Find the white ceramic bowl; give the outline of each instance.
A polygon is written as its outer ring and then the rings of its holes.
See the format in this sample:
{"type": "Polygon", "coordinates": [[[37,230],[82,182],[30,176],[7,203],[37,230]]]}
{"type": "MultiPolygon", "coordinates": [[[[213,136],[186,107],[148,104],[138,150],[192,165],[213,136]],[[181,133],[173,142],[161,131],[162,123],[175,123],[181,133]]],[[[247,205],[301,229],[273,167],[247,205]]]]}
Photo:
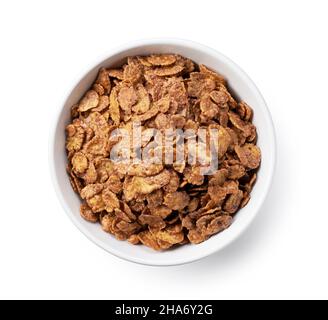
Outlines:
{"type": "Polygon", "coordinates": [[[271,117],[264,100],[252,80],[232,61],[218,52],[208,47],[194,42],[177,39],[153,39],[136,41],[110,51],[104,58],[99,60],[79,78],[77,82],[72,85],[62,105],[58,107],[58,115],[53,119],[54,127],[51,133],[50,144],[50,165],[55,189],[62,205],[68,215],[76,226],[91,240],[102,248],[120,258],[141,264],[161,266],[184,264],[200,259],[220,250],[234,240],[246,229],[257,214],[269,190],[274,171],[276,150],[274,129],[271,117]],[[167,53],[169,52],[179,54],[187,57],[198,63],[202,63],[217,71],[227,78],[230,87],[237,97],[247,102],[254,110],[254,122],[258,131],[258,144],[262,152],[262,162],[257,181],[251,195],[251,199],[247,206],[238,212],[230,228],[212,237],[208,240],[198,245],[184,245],[175,249],[162,252],[157,252],[142,245],[134,246],[125,241],[118,241],[112,236],[102,231],[100,225],[87,222],[82,219],[79,214],[80,199],[72,189],[65,169],[67,160],[65,149],[65,126],[70,122],[70,107],[78,101],[94,80],[100,67],[119,67],[127,56],[142,55],[154,53],[167,53]]]}

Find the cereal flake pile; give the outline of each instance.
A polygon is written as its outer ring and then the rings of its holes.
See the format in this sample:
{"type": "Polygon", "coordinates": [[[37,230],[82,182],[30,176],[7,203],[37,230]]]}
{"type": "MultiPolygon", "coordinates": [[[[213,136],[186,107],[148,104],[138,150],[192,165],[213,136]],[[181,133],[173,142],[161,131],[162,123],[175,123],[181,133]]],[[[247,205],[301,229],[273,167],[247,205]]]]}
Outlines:
{"type": "Polygon", "coordinates": [[[66,146],[68,157],[68,173],[73,188],[83,200],[80,209],[81,216],[88,221],[101,224],[103,230],[114,235],[118,240],[127,240],[133,244],[141,243],[156,250],[164,250],[174,246],[189,243],[197,244],[206,240],[211,236],[229,227],[236,212],[248,203],[251,190],[256,180],[256,173],[261,161],[260,149],[256,145],[256,129],[252,122],[252,109],[244,102],[237,102],[228,91],[225,80],[222,76],[203,65],[197,65],[189,59],[173,54],[128,57],[127,63],[118,69],[100,69],[97,78],[92,86],[71,110],[72,121],[66,128],[66,146]],[[117,128],[131,129],[133,121],[141,123],[142,135],[142,148],[150,148],[156,138],[152,134],[154,129],[161,131],[169,128],[190,129],[195,130],[196,134],[198,129],[218,129],[219,141],[217,152],[219,162],[217,171],[210,175],[201,174],[201,165],[197,162],[191,166],[187,161],[177,163],[128,164],[113,162],[110,157],[111,150],[121,139],[110,134],[117,128]]]}

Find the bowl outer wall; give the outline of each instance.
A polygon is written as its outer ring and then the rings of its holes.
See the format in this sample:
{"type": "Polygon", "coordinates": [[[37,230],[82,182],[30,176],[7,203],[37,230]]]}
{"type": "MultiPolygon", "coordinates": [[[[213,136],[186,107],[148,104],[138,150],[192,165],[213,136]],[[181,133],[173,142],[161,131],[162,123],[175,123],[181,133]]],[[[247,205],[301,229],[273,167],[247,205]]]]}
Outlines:
{"type": "Polygon", "coordinates": [[[112,50],[106,54],[103,59],[98,59],[99,63],[95,63],[79,77],[67,94],[61,107],[54,117],[54,125],[50,132],[49,147],[49,158],[51,175],[57,195],[65,211],[76,226],[91,240],[102,248],[118,257],[134,262],[147,265],[159,266],[178,265],[198,260],[216,252],[225,247],[242,234],[253,220],[259,211],[269,191],[274,173],[276,160],[276,142],[273,123],[270,113],[262,96],[253,82],[242,69],[224,55],[206,46],[191,41],[178,39],[149,39],[132,42],[112,50]],[[69,122],[71,105],[77,102],[95,79],[99,68],[103,66],[108,67],[115,67],[120,65],[124,60],[128,56],[168,52],[177,53],[192,59],[197,63],[202,63],[217,71],[227,78],[229,86],[233,92],[238,93],[237,97],[247,102],[254,110],[254,122],[258,131],[258,145],[261,149],[262,155],[262,162],[257,181],[251,194],[251,199],[247,206],[238,212],[231,227],[198,245],[185,245],[172,250],[157,252],[144,246],[134,246],[126,242],[118,241],[112,236],[104,232],[98,224],[92,224],[82,219],[79,214],[79,206],[81,202],[79,198],[72,189],[66,172],[65,127],[69,122]]]}

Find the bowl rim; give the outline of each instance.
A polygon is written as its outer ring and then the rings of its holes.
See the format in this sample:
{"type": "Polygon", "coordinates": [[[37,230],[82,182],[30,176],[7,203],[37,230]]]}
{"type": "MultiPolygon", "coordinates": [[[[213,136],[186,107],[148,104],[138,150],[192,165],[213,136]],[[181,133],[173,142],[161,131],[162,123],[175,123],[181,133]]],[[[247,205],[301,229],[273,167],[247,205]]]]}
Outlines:
{"type": "Polygon", "coordinates": [[[170,266],[181,265],[197,261],[223,249],[239,238],[254,220],[258,214],[270,190],[274,174],[276,169],[277,147],[276,135],[271,114],[263,97],[259,90],[253,81],[242,68],[229,58],[217,50],[195,41],[178,38],[167,38],[153,38],[134,40],[110,49],[100,56],[95,59],[85,67],[73,78],[71,86],[65,91],[58,108],[54,108],[53,113],[53,122],[50,126],[48,153],[48,157],[51,179],[56,193],[62,207],[71,221],[80,231],[85,236],[99,247],[117,257],[127,261],[150,266],[170,266]],[[269,139],[272,147],[270,161],[269,175],[265,177],[266,181],[265,189],[258,194],[257,206],[254,208],[252,216],[247,222],[230,237],[222,240],[219,244],[201,252],[197,256],[191,255],[189,258],[177,259],[165,261],[148,260],[134,256],[127,255],[113,248],[108,248],[83,226],[81,222],[77,220],[66,203],[57,177],[55,165],[55,142],[58,123],[63,109],[69,96],[79,82],[92,70],[98,65],[110,57],[133,48],[150,45],[173,45],[187,47],[201,51],[207,52],[221,60],[224,64],[228,64],[243,80],[247,86],[257,97],[266,114],[269,125],[268,131],[270,135],[269,139]]]}

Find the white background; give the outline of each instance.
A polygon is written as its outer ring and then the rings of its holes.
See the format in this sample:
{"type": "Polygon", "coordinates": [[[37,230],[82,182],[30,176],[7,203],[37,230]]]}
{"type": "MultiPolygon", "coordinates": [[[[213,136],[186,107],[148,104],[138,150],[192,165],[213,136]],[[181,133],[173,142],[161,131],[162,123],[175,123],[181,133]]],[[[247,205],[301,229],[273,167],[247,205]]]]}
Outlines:
{"type": "Polygon", "coordinates": [[[0,158],[0,298],[20,298],[163,299],[167,298],[204,299],[328,298],[328,191],[327,158],[328,119],[327,90],[328,86],[327,1],[220,1],[206,0],[124,1],[30,1],[1,1],[0,8],[0,86],[1,97],[0,134],[1,139],[0,158]],[[243,236],[223,251],[199,262],[184,266],[161,268],[142,266],[119,260],[96,246],[84,237],[68,219],[56,198],[50,179],[47,155],[49,128],[53,120],[53,111],[59,108],[64,94],[79,72],[113,47],[135,39],[149,37],[178,37],[194,40],[210,46],[227,55],[244,69],[256,83],[264,96],[273,116],[278,140],[278,165],[272,189],[259,216],[243,236]]]}

